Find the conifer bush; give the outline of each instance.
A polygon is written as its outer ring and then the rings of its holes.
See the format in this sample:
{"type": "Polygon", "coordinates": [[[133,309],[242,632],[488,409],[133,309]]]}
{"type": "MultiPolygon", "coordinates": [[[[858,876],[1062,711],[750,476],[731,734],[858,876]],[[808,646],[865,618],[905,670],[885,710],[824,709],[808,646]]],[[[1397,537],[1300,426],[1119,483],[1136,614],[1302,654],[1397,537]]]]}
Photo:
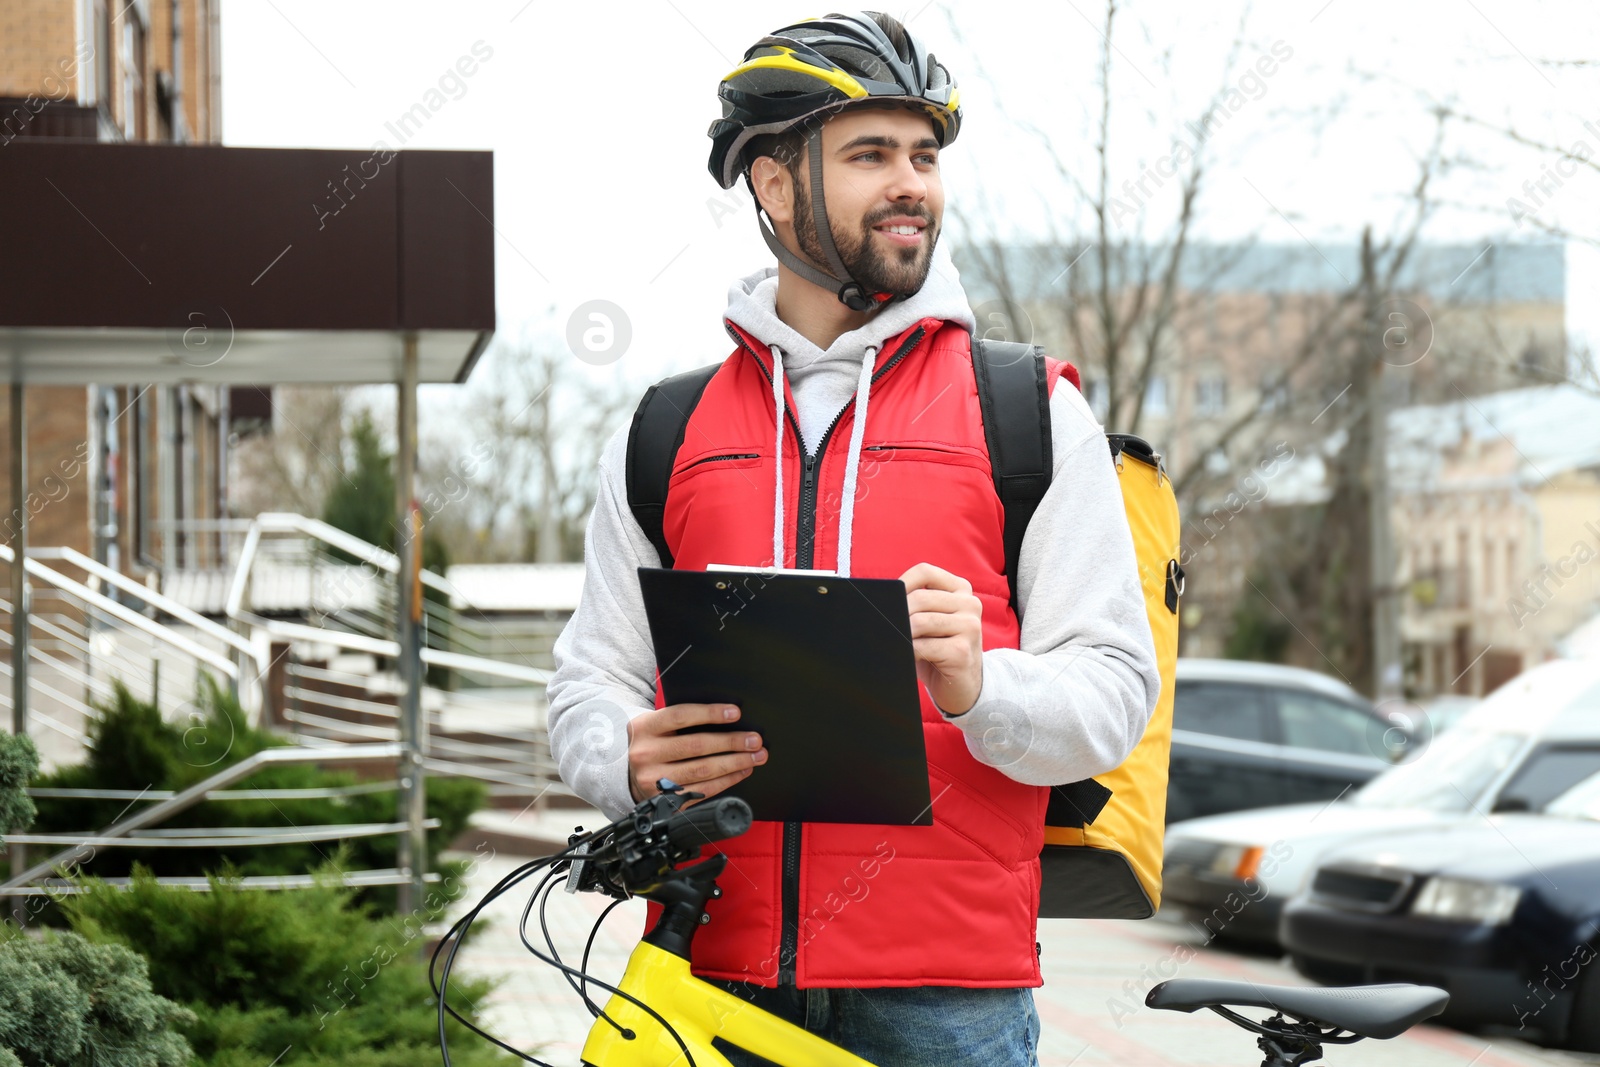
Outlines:
{"type": "Polygon", "coordinates": [[[24,791],[39,767],[39,756],[33,743],[27,735],[0,734],[0,834],[19,832],[31,826],[36,814],[34,803],[24,791]]]}
{"type": "Polygon", "coordinates": [[[7,921],[0,932],[0,1067],[189,1067],[193,1051],[179,1030],[197,1024],[198,1016],[153,991],[146,961],[124,945],[93,942],[71,931],[53,932],[42,939],[26,936],[7,921]]]}
{"type": "MultiPolygon", "coordinates": [[[[73,928],[98,945],[121,945],[148,959],[151,984],[161,994],[184,1005],[191,1014],[182,1031],[205,1067],[261,1067],[283,1054],[278,1067],[430,1067],[439,1062],[436,1010],[419,953],[421,945],[399,922],[371,917],[355,902],[355,891],[327,880],[310,890],[267,891],[242,889],[231,874],[210,876],[210,893],[162,887],[142,868],[124,890],[87,880],[87,891],[65,899],[63,907],[73,928]]],[[[512,1061],[453,1021],[448,1028],[453,1060],[468,1067],[487,1067],[512,1061]]],[[[486,980],[452,977],[449,1003],[469,1018],[491,987],[486,980]]]]}

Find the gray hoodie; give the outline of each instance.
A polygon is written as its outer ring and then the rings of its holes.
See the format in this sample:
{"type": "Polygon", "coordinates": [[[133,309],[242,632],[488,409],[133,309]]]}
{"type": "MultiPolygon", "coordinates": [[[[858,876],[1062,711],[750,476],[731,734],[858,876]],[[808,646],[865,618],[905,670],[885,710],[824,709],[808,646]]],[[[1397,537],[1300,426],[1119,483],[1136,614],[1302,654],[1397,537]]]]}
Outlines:
{"type": "MultiPolygon", "coordinates": [[[[1076,388],[1063,382],[1050,397],[1054,475],[1026,531],[1019,556],[1017,597],[1021,647],[984,650],[981,689],[973,709],[947,719],[963,729],[973,756],[1025,784],[1058,785],[1106,772],[1121,763],[1141,737],[1159,694],[1160,678],[1118,481],[1100,425],[1076,388]]],[[[627,776],[627,720],[654,707],[656,665],[635,567],[660,567],[660,557],[631,514],[625,492],[626,421],[610,438],[601,457],[596,502],[586,530],[584,583],[578,607],[554,645],[555,671],[547,690],[550,746],[562,778],[578,795],[614,819],[632,809],[627,776]]],[[[775,316],[777,269],[769,266],[733,284],[725,317],[773,348],[775,384],[787,376],[808,455],[847,404],[857,403],[840,522],[839,574],[848,576],[853,487],[870,394],[870,372],[881,344],[926,316],[975,326],[964,292],[946,250],[936,245],[932,269],[922,289],[821,350],[775,316]]],[[[780,474],[773,511],[775,559],[781,560],[786,525],[780,474]]],[[[778,428],[784,425],[782,389],[777,388],[778,428]]]]}

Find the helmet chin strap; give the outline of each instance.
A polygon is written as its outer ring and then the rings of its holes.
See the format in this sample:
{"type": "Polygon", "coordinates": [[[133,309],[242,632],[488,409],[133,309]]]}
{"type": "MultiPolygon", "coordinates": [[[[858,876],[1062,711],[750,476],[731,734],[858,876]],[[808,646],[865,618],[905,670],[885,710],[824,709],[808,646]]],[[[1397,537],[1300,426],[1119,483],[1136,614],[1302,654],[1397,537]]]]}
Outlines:
{"type": "Polygon", "coordinates": [[[808,143],[813,221],[820,245],[834,273],[830,274],[814,266],[785,247],[758,212],[758,224],[764,240],[776,257],[793,272],[820,287],[835,292],[839,300],[852,310],[860,312],[876,312],[892,301],[878,301],[857,282],[852,279],[837,250],[827,218],[823,195],[821,133],[819,126],[811,132],[808,143]]]}

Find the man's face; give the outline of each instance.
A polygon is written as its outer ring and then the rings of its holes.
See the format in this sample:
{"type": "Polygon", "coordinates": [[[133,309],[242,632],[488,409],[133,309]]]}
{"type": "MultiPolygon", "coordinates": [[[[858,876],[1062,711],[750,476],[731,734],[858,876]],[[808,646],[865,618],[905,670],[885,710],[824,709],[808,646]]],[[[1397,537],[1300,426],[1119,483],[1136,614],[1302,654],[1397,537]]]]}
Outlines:
{"type": "MultiPolygon", "coordinates": [[[[910,109],[850,108],[828,120],[822,128],[823,173],[827,216],[834,242],[850,275],[868,291],[908,295],[919,290],[927,277],[942,218],[943,192],[938,166],[938,148],[930,116],[910,109]],[[916,232],[907,234],[889,232],[909,226],[916,232]]],[[[794,226],[802,254],[825,269],[830,264],[819,242],[809,190],[809,165],[802,161],[802,180],[796,188],[794,226]]]]}

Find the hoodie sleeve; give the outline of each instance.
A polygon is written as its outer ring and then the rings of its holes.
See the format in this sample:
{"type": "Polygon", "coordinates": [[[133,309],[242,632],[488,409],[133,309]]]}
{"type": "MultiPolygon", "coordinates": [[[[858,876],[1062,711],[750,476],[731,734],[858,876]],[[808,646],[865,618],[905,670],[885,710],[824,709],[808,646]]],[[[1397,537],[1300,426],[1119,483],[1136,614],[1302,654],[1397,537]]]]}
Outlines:
{"type": "Polygon", "coordinates": [[[604,446],[599,467],[597,498],[586,527],[584,581],[577,609],[553,644],[555,669],[547,687],[549,744],[562,780],[580,797],[602,811],[609,820],[619,818],[634,808],[628,784],[628,722],[637,715],[654,709],[656,667],[636,567],[660,567],[660,555],[641,529],[627,504],[624,478],[628,424],[624,423],[604,446]]]}
{"type": "Polygon", "coordinates": [[[945,718],[964,729],[970,751],[977,759],[1028,785],[1058,785],[1102,774],[1120,764],[1141,738],[1160,693],[1160,676],[1119,481],[1100,424],[1077,389],[1063,377],[1051,393],[1053,473],[1051,483],[1025,530],[1018,566],[1019,649],[985,649],[982,658],[982,683],[976,703],[965,713],[945,718]]]}

